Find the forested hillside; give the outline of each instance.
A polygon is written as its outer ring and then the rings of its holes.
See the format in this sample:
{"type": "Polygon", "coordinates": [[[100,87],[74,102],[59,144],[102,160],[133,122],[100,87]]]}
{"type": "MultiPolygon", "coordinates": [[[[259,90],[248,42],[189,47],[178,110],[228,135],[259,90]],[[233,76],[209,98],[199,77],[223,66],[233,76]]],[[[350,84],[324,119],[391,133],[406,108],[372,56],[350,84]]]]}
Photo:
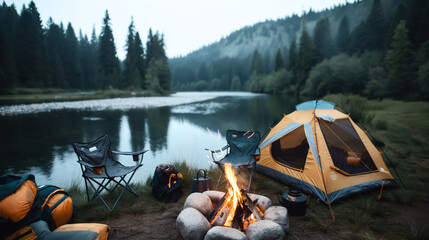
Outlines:
{"type": "Polygon", "coordinates": [[[23,6],[19,15],[14,4],[7,6],[4,2],[0,7],[0,93],[9,93],[16,88],[51,88],[77,90],[116,89],[129,89],[146,91],[151,93],[162,94],[170,91],[170,81],[171,75],[164,47],[164,40],[162,35],[149,31],[145,48],[139,33],[135,31],[135,27],[132,18],[128,30],[128,38],[125,44],[127,49],[126,59],[122,62],[118,59],[114,37],[110,24],[109,12],[106,10],[101,32],[98,36],[94,29],[90,38],[80,32],[78,38],[73,27],[69,22],[65,27],[63,23],[57,24],[50,18],[46,25],[42,23],[38,10],[34,2],[30,2],[28,6],[23,6]]]}
{"type": "Polygon", "coordinates": [[[429,99],[429,2],[422,0],[365,0],[345,4],[319,12],[309,11],[299,16],[295,15],[272,21],[262,22],[236,31],[217,42],[182,57],[170,59],[172,74],[172,87],[176,90],[239,90],[277,94],[292,94],[297,96],[320,97],[330,93],[350,93],[363,95],[374,98],[389,97],[412,100],[429,99]]]}

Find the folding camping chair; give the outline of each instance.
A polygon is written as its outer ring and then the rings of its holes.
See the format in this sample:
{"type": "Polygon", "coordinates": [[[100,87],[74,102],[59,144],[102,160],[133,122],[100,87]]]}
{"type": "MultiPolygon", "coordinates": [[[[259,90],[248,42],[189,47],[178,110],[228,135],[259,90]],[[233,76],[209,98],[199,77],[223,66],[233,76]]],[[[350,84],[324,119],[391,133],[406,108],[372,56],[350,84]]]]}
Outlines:
{"type": "Polygon", "coordinates": [[[123,195],[126,189],[137,197],[139,195],[133,190],[129,184],[136,171],[142,166],[143,155],[147,150],[132,152],[120,152],[111,150],[111,144],[108,135],[105,135],[93,141],[86,143],[72,143],[73,147],[78,157],[78,162],[80,165],[82,171],[82,175],[85,181],[86,190],[88,201],[92,201],[98,196],[109,211],[112,212],[123,195]],[[110,207],[104,199],[101,194],[103,190],[114,191],[119,185],[123,188],[112,208],[110,207]],[[113,158],[113,154],[128,155],[132,155],[133,159],[137,164],[134,166],[124,166],[113,158]],[[94,191],[94,192],[90,199],[89,195],[88,183],[94,191]],[[113,188],[109,188],[110,183],[114,184],[113,188]],[[125,177],[130,174],[131,174],[126,181],[125,177]]]}
{"type": "Polygon", "coordinates": [[[253,175],[256,167],[256,163],[259,159],[260,152],[258,147],[260,142],[260,133],[257,131],[246,131],[248,132],[233,130],[227,130],[226,137],[227,145],[220,149],[216,150],[211,150],[207,149],[211,154],[213,162],[217,164],[223,173],[219,178],[217,183],[217,187],[222,184],[226,181],[226,179],[221,182],[220,181],[225,172],[224,168],[224,164],[229,163],[234,167],[238,167],[239,171],[235,173],[238,174],[242,171],[246,173],[249,177],[248,190],[250,189],[251,183],[254,177],[253,175]],[[222,159],[217,156],[222,156],[226,154],[222,159]]]}

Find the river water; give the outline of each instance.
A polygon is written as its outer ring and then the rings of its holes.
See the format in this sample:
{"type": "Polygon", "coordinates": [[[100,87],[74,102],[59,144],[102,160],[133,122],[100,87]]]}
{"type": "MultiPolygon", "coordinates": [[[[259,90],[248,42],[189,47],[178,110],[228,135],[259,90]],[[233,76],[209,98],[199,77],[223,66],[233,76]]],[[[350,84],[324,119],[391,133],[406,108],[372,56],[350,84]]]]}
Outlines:
{"type": "MultiPolygon", "coordinates": [[[[154,107],[154,105],[121,109],[107,106],[97,109],[74,107],[41,111],[39,107],[35,112],[28,111],[23,114],[6,114],[0,115],[0,175],[8,173],[17,174],[25,174],[30,173],[36,176],[37,185],[48,184],[66,187],[76,183],[83,184],[81,170],[71,144],[75,142],[86,142],[95,139],[104,134],[108,134],[112,143],[112,149],[122,151],[134,151],[144,149],[150,150],[144,155],[143,167],[139,169],[134,177],[132,182],[143,182],[152,175],[157,164],[185,161],[190,165],[197,168],[207,168],[211,166],[209,155],[205,148],[215,149],[223,147],[226,143],[225,134],[227,129],[242,130],[255,130],[260,131],[262,135],[286,114],[294,110],[296,102],[293,97],[264,95],[260,94],[223,92],[199,93],[180,93],[175,95],[197,99],[209,99],[201,101],[171,106],[154,107]]],[[[135,164],[129,156],[122,156],[118,158],[125,166],[135,164]]],[[[113,104],[110,100],[107,104],[113,104]]]]}

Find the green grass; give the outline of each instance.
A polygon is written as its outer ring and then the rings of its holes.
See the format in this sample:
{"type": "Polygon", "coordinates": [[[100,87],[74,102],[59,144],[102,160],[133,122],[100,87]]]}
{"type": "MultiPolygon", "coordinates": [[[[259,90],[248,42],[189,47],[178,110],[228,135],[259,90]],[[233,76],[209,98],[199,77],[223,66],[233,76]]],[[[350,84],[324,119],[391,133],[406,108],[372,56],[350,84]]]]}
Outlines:
{"type": "Polygon", "coordinates": [[[133,90],[120,90],[116,89],[89,91],[94,93],[93,94],[79,93],[76,92],[83,92],[80,90],[52,89],[50,88],[46,89],[32,88],[18,88],[16,89],[12,89],[8,92],[0,95],[0,101],[9,104],[16,104],[37,103],[41,102],[64,101],[85,100],[110,98],[129,97],[156,96],[160,95],[151,91],[133,90]]]}

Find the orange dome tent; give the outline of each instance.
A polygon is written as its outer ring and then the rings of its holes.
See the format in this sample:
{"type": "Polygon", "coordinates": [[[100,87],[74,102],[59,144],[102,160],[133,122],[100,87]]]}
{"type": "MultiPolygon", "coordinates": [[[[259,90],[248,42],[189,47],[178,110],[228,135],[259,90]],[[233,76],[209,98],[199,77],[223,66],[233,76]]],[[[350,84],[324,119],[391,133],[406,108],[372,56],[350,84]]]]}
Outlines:
{"type": "Polygon", "coordinates": [[[319,100],[305,102],[296,106],[296,111],[284,116],[282,120],[275,126],[271,130],[260,145],[261,155],[256,167],[257,171],[269,176],[291,187],[302,191],[315,197],[328,204],[350,195],[371,189],[397,185],[383,160],[381,153],[377,150],[364,131],[357,126],[349,116],[335,109],[335,104],[319,100]]]}

